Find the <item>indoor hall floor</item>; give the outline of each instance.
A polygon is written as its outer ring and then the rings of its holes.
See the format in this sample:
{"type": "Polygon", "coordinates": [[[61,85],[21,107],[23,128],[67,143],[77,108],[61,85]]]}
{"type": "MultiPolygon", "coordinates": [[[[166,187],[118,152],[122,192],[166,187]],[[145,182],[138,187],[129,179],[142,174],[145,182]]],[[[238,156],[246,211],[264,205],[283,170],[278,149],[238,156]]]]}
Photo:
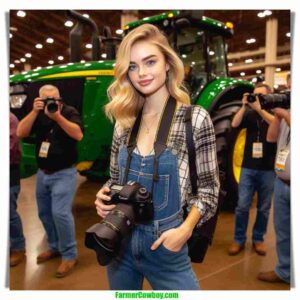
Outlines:
{"type": "MultiPolygon", "coordinates": [[[[108,290],[108,285],[104,268],[97,264],[94,252],[84,247],[84,238],[85,230],[99,220],[94,207],[95,195],[102,183],[86,181],[84,177],[78,176],[78,187],[73,208],[76,225],[79,261],[73,272],[66,277],[61,279],[55,278],[54,274],[60,263],[60,258],[56,258],[50,261],[37,265],[36,256],[41,252],[47,249],[47,244],[42,225],[38,217],[35,196],[35,175],[21,181],[21,191],[18,204],[21,217],[23,222],[24,232],[26,239],[26,260],[19,265],[10,269],[10,290],[108,290]]],[[[251,241],[249,240],[244,251],[236,256],[228,256],[227,250],[231,243],[233,237],[234,213],[222,212],[220,215],[213,244],[209,249],[204,264],[192,264],[203,290],[289,290],[290,286],[283,283],[272,284],[261,282],[256,279],[258,272],[272,270],[276,262],[275,236],[271,213],[268,232],[266,236],[267,253],[266,257],[258,256],[252,249],[251,241]]],[[[255,212],[254,205],[250,212],[249,231],[248,236],[250,236],[250,230],[254,222],[255,212]]],[[[150,285],[145,281],[144,289],[151,289],[150,285]]]]}

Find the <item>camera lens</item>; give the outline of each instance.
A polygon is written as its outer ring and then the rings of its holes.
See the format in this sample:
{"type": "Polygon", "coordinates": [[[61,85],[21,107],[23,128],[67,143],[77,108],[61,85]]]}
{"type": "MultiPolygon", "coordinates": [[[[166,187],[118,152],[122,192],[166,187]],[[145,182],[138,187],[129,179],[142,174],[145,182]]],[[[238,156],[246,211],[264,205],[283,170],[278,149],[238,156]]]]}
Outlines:
{"type": "Polygon", "coordinates": [[[256,94],[249,94],[247,98],[247,101],[250,103],[252,103],[256,101],[256,94]]]}
{"type": "Polygon", "coordinates": [[[51,100],[49,101],[48,101],[46,105],[48,110],[50,113],[54,113],[58,110],[58,106],[55,100],[51,100]]]}

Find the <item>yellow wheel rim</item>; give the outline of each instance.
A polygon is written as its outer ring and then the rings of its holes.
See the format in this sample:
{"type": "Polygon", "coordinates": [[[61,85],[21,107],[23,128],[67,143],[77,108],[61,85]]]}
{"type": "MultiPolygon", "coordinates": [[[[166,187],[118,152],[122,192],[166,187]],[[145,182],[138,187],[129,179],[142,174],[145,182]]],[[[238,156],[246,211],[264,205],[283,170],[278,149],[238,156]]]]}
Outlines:
{"type": "Polygon", "coordinates": [[[245,143],[246,139],[246,129],[242,129],[239,133],[239,134],[235,142],[233,153],[232,166],[234,177],[237,183],[239,183],[240,176],[241,172],[241,168],[243,160],[245,143]]]}

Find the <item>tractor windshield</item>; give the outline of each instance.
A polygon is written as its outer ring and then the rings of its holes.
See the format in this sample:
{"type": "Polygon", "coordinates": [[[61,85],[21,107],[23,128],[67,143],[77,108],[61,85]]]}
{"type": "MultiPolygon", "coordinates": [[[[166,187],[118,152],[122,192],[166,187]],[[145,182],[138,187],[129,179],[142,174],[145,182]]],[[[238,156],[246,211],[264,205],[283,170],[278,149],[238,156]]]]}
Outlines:
{"type": "Polygon", "coordinates": [[[196,100],[202,89],[207,83],[210,80],[218,76],[227,76],[226,59],[224,40],[222,36],[216,35],[212,35],[196,27],[187,26],[189,27],[182,28],[175,30],[165,31],[171,44],[183,61],[185,68],[185,86],[189,89],[191,98],[192,100],[196,100]]]}

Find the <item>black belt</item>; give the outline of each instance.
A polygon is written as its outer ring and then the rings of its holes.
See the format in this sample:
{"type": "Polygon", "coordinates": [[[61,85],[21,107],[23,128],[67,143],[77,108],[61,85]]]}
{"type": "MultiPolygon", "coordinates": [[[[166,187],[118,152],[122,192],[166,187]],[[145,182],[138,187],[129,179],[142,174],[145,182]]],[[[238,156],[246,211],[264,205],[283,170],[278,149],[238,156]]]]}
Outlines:
{"type": "Polygon", "coordinates": [[[290,180],[285,180],[278,177],[282,182],[289,186],[290,186],[290,180]]]}

